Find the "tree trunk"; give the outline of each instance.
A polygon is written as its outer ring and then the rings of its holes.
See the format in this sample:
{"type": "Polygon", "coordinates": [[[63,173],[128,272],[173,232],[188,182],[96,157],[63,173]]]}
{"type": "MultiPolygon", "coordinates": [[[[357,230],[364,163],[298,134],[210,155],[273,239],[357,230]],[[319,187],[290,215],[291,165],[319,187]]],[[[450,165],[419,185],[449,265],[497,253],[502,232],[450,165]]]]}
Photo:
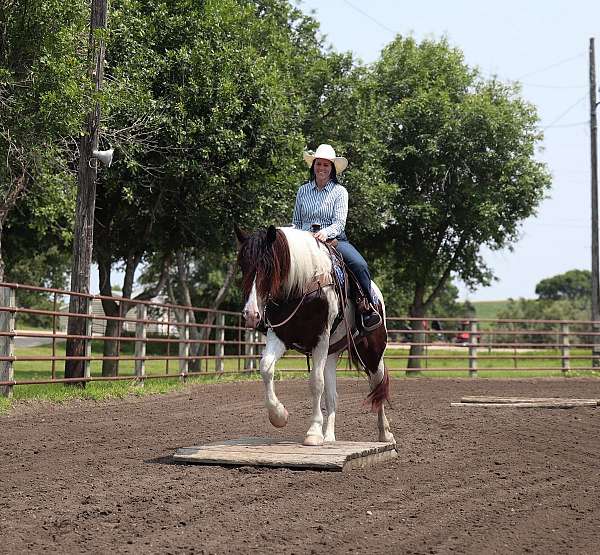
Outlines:
{"type": "MultiPolygon", "coordinates": [[[[111,265],[110,256],[98,255],[98,264],[100,291],[102,296],[112,296],[111,271],[112,263],[111,265]]],[[[120,326],[118,320],[106,320],[106,325],[104,334],[105,338],[103,342],[103,357],[114,357],[118,355],[118,342],[114,340],[107,340],[106,337],[115,337],[120,336],[120,326]]],[[[105,358],[102,363],[102,377],[118,376],[118,360],[107,360],[105,358]]],[[[116,317],[120,314],[119,305],[116,301],[107,299],[102,299],[102,305],[105,316],[116,317]]]]}
{"type": "MultiPolygon", "coordinates": [[[[218,310],[227,293],[235,275],[236,267],[236,263],[231,261],[228,265],[226,275],[223,283],[212,304],[209,308],[214,311],[218,310]]],[[[205,327],[201,329],[200,336],[200,340],[208,339],[212,328],[211,327],[215,320],[215,312],[208,312],[204,321],[205,327]]],[[[207,343],[200,343],[200,353],[203,354],[206,352],[207,343]]]]}
{"type": "MultiPolygon", "coordinates": [[[[425,342],[425,334],[421,332],[424,330],[424,320],[411,320],[411,326],[413,330],[411,342],[411,347],[409,352],[410,358],[408,359],[406,375],[411,376],[419,375],[422,367],[421,358],[425,351],[423,343],[425,342]]],[[[424,292],[423,288],[416,286],[413,302],[409,310],[409,315],[413,318],[423,318],[425,315],[425,307],[423,303],[424,292]]]]}
{"type": "MultiPolygon", "coordinates": [[[[227,271],[223,284],[215,297],[203,322],[204,326],[198,332],[198,328],[190,328],[190,338],[205,341],[209,339],[211,334],[212,326],[215,320],[215,312],[219,307],[223,301],[235,276],[236,262],[230,262],[227,267],[227,271]]],[[[187,276],[187,267],[182,253],[177,252],[177,261],[179,282],[182,293],[182,300],[178,302],[174,295],[172,287],[169,288],[171,298],[173,303],[192,307],[191,298],[187,276]]],[[[193,343],[190,350],[191,356],[203,356],[208,354],[208,344],[200,342],[198,343],[193,343]]],[[[200,370],[200,360],[195,360],[190,362],[190,371],[200,370]]],[[[191,322],[197,322],[196,317],[194,312],[192,312],[191,322]]],[[[175,314],[178,319],[183,315],[175,314]]]]}
{"type": "MultiPolygon", "coordinates": [[[[191,295],[189,288],[187,260],[186,262],[184,253],[179,250],[176,254],[178,277],[181,293],[181,303],[185,306],[192,307],[191,295]]],[[[191,359],[188,367],[190,372],[196,372],[200,371],[200,360],[196,359],[191,359]]],[[[197,327],[189,327],[189,339],[196,341],[201,337],[197,327]]],[[[201,347],[199,343],[192,343],[190,346],[190,356],[197,357],[201,347]]],[[[190,323],[194,324],[197,323],[195,311],[190,311],[190,323]]],[[[183,319],[183,314],[177,314],[177,317],[183,319]]]]}
{"type": "MultiPolygon", "coordinates": [[[[141,257],[130,255],[127,259],[121,301],[103,299],[102,304],[105,315],[113,317],[125,317],[131,304],[125,301],[131,298],[135,273],[141,257]]],[[[120,352],[120,343],[119,339],[108,340],[107,337],[122,337],[124,322],[120,320],[107,320],[103,350],[104,357],[118,357],[120,352]]],[[[103,296],[112,296],[111,273],[111,266],[110,257],[98,255],[98,260],[100,291],[103,296]]],[[[117,376],[119,371],[119,360],[104,359],[102,365],[102,376],[117,376]]]]}
{"type": "Polygon", "coordinates": [[[3,222],[0,218],[0,282],[4,282],[4,273],[5,265],[3,255],[2,247],[3,227],[3,222]]]}

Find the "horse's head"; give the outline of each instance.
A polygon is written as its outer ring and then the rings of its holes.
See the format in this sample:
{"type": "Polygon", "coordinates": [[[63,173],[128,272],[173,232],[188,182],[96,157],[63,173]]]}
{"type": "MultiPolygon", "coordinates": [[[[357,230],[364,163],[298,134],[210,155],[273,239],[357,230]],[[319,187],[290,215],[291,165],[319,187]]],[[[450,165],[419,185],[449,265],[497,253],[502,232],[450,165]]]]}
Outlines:
{"type": "Polygon", "coordinates": [[[246,233],[235,225],[235,231],[238,242],[238,264],[242,273],[242,288],[245,301],[245,305],[242,313],[247,327],[256,327],[260,321],[265,304],[269,298],[278,298],[282,293],[283,287],[290,270],[290,254],[288,244],[284,233],[273,226],[269,226],[266,230],[260,230],[252,234],[246,233]]]}

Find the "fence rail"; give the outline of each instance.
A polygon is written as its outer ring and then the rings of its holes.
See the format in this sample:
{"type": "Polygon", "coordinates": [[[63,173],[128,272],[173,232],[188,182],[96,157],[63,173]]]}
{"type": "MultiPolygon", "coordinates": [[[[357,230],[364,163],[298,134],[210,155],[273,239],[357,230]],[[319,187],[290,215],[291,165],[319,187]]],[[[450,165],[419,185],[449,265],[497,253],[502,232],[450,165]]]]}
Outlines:
{"type": "MultiPolygon", "coordinates": [[[[11,396],[14,386],[56,383],[133,380],[142,385],[146,379],[174,378],[185,380],[193,376],[235,374],[256,372],[264,337],[253,330],[245,329],[239,312],[176,305],[162,302],[142,301],[0,282],[0,395],[11,396]],[[35,292],[45,294],[53,309],[22,306],[19,292],[35,292]],[[62,378],[60,364],[70,360],[82,361],[85,369],[83,377],[62,378]],[[69,295],[88,297],[90,309],[87,314],[72,314],[67,311],[69,295]],[[67,334],[68,318],[85,318],[88,323],[85,334],[67,334]],[[115,301],[128,310],[121,316],[105,315],[101,308],[102,300],[115,301]],[[84,346],[80,356],[67,356],[64,347],[66,340],[80,341],[84,346]],[[21,323],[32,316],[43,319],[46,329],[24,329],[21,323]],[[118,323],[120,333],[108,334],[106,324],[110,321],[118,323]],[[40,353],[24,347],[36,343],[40,353]]],[[[600,366],[600,326],[592,321],[479,319],[387,317],[389,346],[385,358],[391,371],[463,372],[474,378],[479,372],[554,371],[564,374],[574,371],[597,372],[600,366]]],[[[304,355],[286,354],[280,372],[306,372],[304,355]]]]}

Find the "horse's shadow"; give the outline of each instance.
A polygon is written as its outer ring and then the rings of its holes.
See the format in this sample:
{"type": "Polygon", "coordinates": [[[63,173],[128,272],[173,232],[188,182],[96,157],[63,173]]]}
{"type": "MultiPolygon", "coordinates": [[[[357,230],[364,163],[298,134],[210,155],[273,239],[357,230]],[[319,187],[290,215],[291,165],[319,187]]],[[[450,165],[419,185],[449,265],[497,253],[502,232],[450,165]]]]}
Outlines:
{"type": "Polygon", "coordinates": [[[183,464],[179,461],[176,461],[171,453],[171,455],[165,455],[149,459],[144,460],[144,463],[149,464],[175,465],[183,464]]]}

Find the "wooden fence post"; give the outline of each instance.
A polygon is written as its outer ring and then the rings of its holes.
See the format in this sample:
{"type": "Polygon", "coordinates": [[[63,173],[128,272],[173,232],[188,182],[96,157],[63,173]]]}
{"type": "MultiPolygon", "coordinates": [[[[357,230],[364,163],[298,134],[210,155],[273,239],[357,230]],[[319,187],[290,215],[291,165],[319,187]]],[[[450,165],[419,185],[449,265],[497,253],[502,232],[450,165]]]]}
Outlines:
{"type": "Polygon", "coordinates": [[[479,339],[478,332],[478,321],[471,321],[470,324],[469,347],[469,377],[477,377],[478,364],[477,357],[477,347],[479,339]]]}
{"type": "Polygon", "coordinates": [[[179,327],[179,339],[180,337],[179,348],[179,370],[182,380],[185,381],[187,377],[189,365],[189,359],[188,359],[190,351],[189,334],[190,312],[187,310],[183,310],[183,321],[179,327]]]}
{"type": "MultiPolygon", "coordinates": [[[[138,379],[137,383],[140,387],[144,385],[143,379],[145,375],[145,359],[140,357],[146,357],[146,339],[147,335],[145,322],[136,322],[135,334],[136,338],[135,345],[135,374],[138,379]]],[[[136,314],[136,320],[147,320],[147,306],[142,303],[137,305],[136,314]]]]}
{"type": "Polygon", "coordinates": [[[251,372],[255,370],[255,362],[253,357],[255,353],[254,336],[254,331],[246,329],[244,333],[245,333],[245,347],[244,351],[246,355],[244,359],[244,370],[251,372]]]}
{"type": "Polygon", "coordinates": [[[222,313],[218,313],[216,319],[217,323],[217,327],[215,331],[216,338],[217,342],[215,345],[215,354],[217,358],[215,360],[215,372],[220,373],[224,372],[224,365],[225,345],[224,343],[225,339],[225,315],[222,313]]]}
{"type": "Polygon", "coordinates": [[[85,322],[85,335],[89,337],[88,339],[85,339],[85,343],[84,354],[86,358],[84,362],[84,377],[87,378],[91,377],[91,362],[88,357],[91,357],[92,349],[92,341],[91,337],[93,333],[93,299],[90,298],[88,303],[87,310],[88,316],[85,322]]]}
{"type": "MultiPolygon", "coordinates": [[[[14,310],[1,311],[0,312],[0,331],[11,334],[12,335],[0,336],[0,356],[14,357],[14,339],[15,323],[15,308],[16,306],[14,289],[6,287],[0,287],[0,306],[10,308],[14,310]]],[[[14,380],[14,368],[12,359],[7,361],[0,361],[0,381],[10,381],[14,380]]],[[[0,386],[0,394],[5,397],[12,397],[13,389],[12,385],[0,386]]]]}
{"type": "Polygon", "coordinates": [[[561,366],[563,374],[567,374],[570,370],[570,344],[569,325],[565,323],[561,323],[560,327],[561,335],[561,366]]]}

